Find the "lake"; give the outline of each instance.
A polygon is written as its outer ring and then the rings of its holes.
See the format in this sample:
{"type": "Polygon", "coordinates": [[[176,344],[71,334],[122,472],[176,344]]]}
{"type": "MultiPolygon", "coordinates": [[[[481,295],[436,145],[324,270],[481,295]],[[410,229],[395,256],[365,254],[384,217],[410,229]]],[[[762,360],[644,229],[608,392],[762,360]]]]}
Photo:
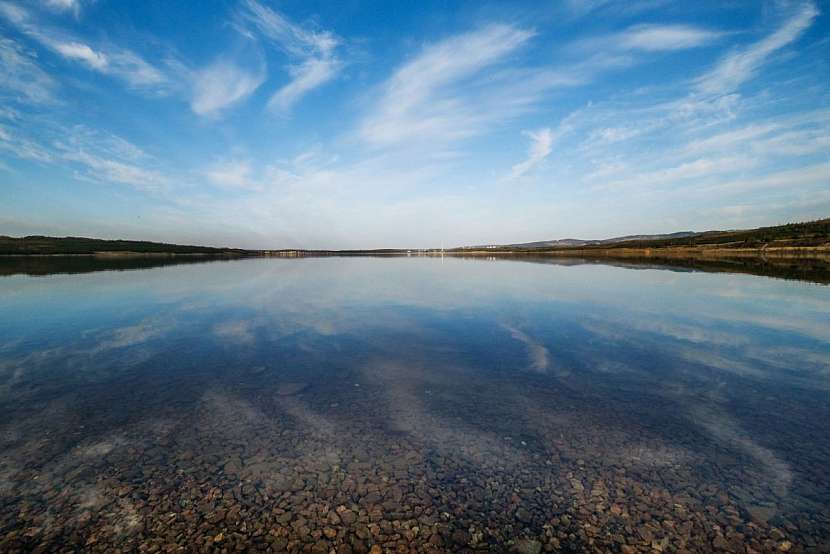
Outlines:
{"type": "Polygon", "coordinates": [[[0,551],[186,551],[393,552],[495,551],[534,552],[830,551],[830,287],[820,283],[737,273],[549,259],[499,260],[422,257],[329,257],[292,259],[247,259],[103,271],[91,262],[38,263],[38,271],[6,270],[0,280],[0,551]]]}

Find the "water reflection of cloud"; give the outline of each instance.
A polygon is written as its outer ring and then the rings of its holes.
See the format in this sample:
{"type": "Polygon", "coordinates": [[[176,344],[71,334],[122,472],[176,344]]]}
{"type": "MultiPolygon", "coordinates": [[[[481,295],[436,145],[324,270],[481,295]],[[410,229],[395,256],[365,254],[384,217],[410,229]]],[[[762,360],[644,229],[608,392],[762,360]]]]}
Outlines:
{"type": "Polygon", "coordinates": [[[103,337],[99,341],[97,345],[87,352],[92,355],[111,350],[125,348],[145,343],[151,340],[162,336],[171,326],[169,321],[155,319],[151,319],[140,322],[136,324],[118,328],[102,333],[103,337]]]}
{"type": "Polygon", "coordinates": [[[339,443],[344,440],[356,440],[348,433],[340,434],[336,423],[314,410],[303,400],[290,395],[271,398],[270,404],[279,411],[269,414],[246,398],[219,388],[210,388],[203,396],[197,409],[195,424],[200,442],[189,447],[208,456],[214,455],[223,471],[239,478],[253,479],[282,492],[292,483],[328,470],[345,459],[339,443]]]}
{"type": "Polygon", "coordinates": [[[255,341],[254,329],[257,323],[251,320],[232,320],[218,323],[213,328],[213,334],[221,339],[230,341],[245,345],[253,344],[255,341]]]}
{"type": "MultiPolygon", "coordinates": [[[[668,319],[660,320],[655,316],[637,318],[629,316],[608,316],[604,318],[587,317],[580,326],[592,335],[606,340],[639,348],[648,348],[674,362],[684,362],[692,366],[696,365],[755,379],[801,382],[824,388],[828,387],[826,366],[830,359],[819,350],[793,346],[784,338],[779,339],[781,344],[774,343],[768,334],[760,334],[734,327],[724,327],[721,321],[696,321],[676,322],[668,319]]],[[[694,377],[699,380],[705,379],[707,375],[698,373],[694,377]]],[[[672,378],[670,373],[663,378],[672,378]]]]}
{"type": "Polygon", "coordinates": [[[759,444],[724,410],[712,405],[690,407],[690,416],[692,421],[706,430],[717,440],[741,451],[755,461],[763,477],[761,480],[746,479],[745,483],[754,483],[762,495],[767,483],[778,501],[782,501],[788,496],[790,484],[793,480],[793,474],[790,466],[770,449],[759,444]]]}
{"type": "Polygon", "coordinates": [[[510,333],[514,339],[524,344],[527,350],[529,361],[528,368],[532,371],[541,373],[545,373],[550,366],[550,352],[542,343],[534,339],[524,332],[517,328],[509,324],[503,323],[501,326],[510,333]]]}
{"type": "MultiPolygon", "coordinates": [[[[380,392],[383,411],[392,427],[397,431],[406,433],[432,450],[445,455],[458,456],[480,467],[500,467],[520,465],[526,461],[526,454],[513,446],[501,436],[430,409],[427,404],[429,395],[437,394],[438,389],[450,388],[448,392],[431,401],[452,403],[452,394],[464,394],[459,387],[464,381],[458,374],[461,369],[433,363],[427,365],[399,360],[377,360],[363,367],[363,378],[380,392]]],[[[453,412],[453,406],[448,406],[449,413],[453,412]]]]}
{"type": "Polygon", "coordinates": [[[98,328],[86,329],[73,329],[70,336],[63,335],[52,339],[53,345],[44,346],[39,349],[25,349],[21,346],[2,353],[0,360],[0,400],[11,397],[14,387],[29,378],[35,378],[44,371],[48,371],[54,380],[56,370],[63,370],[62,378],[70,374],[73,378],[90,380],[111,378],[117,371],[133,367],[149,360],[160,351],[161,346],[154,346],[153,342],[180,330],[181,324],[170,315],[145,318],[130,324],[102,330],[98,328]],[[117,361],[112,360],[117,354],[117,361]]]}

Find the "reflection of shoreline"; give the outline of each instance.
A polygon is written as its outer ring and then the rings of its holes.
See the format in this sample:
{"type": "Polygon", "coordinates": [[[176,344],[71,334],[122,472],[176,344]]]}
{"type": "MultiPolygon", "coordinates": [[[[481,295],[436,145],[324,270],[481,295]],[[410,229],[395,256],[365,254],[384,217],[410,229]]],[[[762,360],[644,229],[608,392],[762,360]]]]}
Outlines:
{"type": "Polygon", "coordinates": [[[165,266],[208,263],[216,261],[228,261],[241,259],[237,256],[202,254],[178,254],[142,253],[129,255],[119,253],[112,256],[82,255],[38,255],[16,256],[0,256],[0,277],[16,275],[42,276],[57,274],[76,274],[106,271],[119,271],[149,269],[165,266]]]}
{"type": "Polygon", "coordinates": [[[493,261],[499,260],[516,261],[563,266],[594,265],[603,265],[631,269],[643,269],[719,273],[739,273],[790,280],[807,281],[825,285],[830,284],[830,257],[772,257],[764,258],[752,256],[738,257],[663,257],[658,254],[647,256],[625,256],[619,257],[601,256],[568,256],[557,254],[526,254],[503,254],[496,256],[480,256],[456,255],[455,257],[472,260],[493,261]]]}
{"type": "MultiPolygon", "coordinates": [[[[830,285],[830,258],[823,256],[782,257],[736,256],[691,257],[667,256],[653,251],[650,256],[567,255],[563,253],[510,253],[486,254],[447,252],[446,257],[478,261],[517,261],[561,266],[604,265],[621,268],[720,273],[738,273],[830,285]]],[[[398,252],[306,252],[301,255],[289,256],[243,256],[231,254],[119,253],[97,255],[48,255],[0,256],[0,277],[19,274],[32,275],[71,274],[101,271],[147,269],[170,265],[193,264],[249,259],[276,258],[281,259],[348,258],[365,257],[383,259],[411,257],[398,252]]],[[[429,258],[438,256],[428,253],[411,256],[429,258]]]]}

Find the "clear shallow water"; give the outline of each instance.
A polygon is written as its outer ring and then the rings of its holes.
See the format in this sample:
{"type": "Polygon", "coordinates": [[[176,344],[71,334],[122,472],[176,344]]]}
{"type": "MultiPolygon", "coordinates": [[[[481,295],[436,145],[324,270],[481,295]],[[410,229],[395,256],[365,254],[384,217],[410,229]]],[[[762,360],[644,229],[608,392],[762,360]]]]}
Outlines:
{"type": "Polygon", "coordinates": [[[715,551],[829,551],[830,523],[830,287],[754,276],[591,265],[424,258],[320,258],[239,260],[119,272],[0,277],[0,551],[62,550],[123,551],[250,549],[317,552],[414,551],[715,551]]]}

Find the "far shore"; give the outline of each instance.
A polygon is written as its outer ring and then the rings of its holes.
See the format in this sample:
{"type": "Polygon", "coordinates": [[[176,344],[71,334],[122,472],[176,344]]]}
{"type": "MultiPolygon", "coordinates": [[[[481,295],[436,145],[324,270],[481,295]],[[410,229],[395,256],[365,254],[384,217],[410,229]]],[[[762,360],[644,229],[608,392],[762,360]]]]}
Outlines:
{"type": "Polygon", "coordinates": [[[744,247],[678,246],[646,248],[638,247],[566,247],[554,249],[514,249],[510,248],[480,249],[457,248],[448,250],[434,249],[386,249],[364,250],[239,250],[216,252],[149,252],[127,251],[99,251],[84,253],[36,253],[0,254],[0,258],[29,258],[80,257],[111,258],[167,258],[171,257],[200,258],[292,257],[339,256],[459,256],[482,257],[511,256],[601,258],[627,259],[631,258],[712,259],[799,259],[803,258],[818,259],[830,259],[830,246],[797,247],[793,246],[748,248],[744,247]]]}
{"type": "Polygon", "coordinates": [[[576,247],[545,250],[515,249],[474,249],[454,250],[446,254],[459,254],[473,256],[499,256],[503,255],[516,256],[527,255],[536,256],[583,257],[614,258],[708,258],[716,259],[729,258],[755,258],[759,259],[770,258],[830,258],[830,247],[769,247],[747,248],[717,248],[701,246],[699,247],[676,247],[630,248],[623,247],[603,248],[590,247],[586,248],[576,247]]]}
{"type": "Polygon", "coordinates": [[[47,258],[70,257],[91,258],[89,257],[102,258],[136,258],[157,257],[161,258],[172,257],[202,257],[213,258],[220,257],[231,258],[252,257],[261,255],[256,253],[227,252],[209,253],[155,252],[108,251],[96,251],[98,252],[80,253],[40,253],[0,254],[0,258],[47,258]]]}

